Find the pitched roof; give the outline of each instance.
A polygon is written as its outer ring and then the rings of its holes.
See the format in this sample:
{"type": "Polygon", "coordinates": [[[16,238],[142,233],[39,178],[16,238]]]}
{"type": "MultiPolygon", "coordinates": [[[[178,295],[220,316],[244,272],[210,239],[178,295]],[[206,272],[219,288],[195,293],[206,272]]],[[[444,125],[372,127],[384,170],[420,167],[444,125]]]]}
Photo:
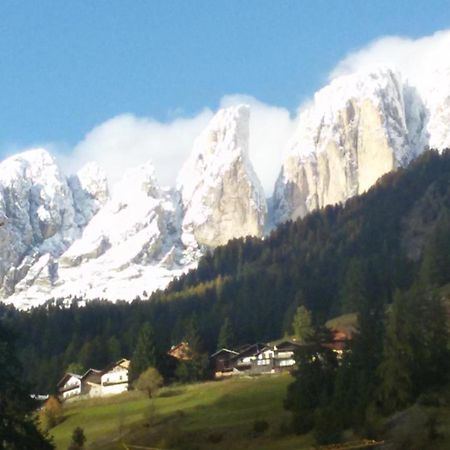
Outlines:
{"type": "Polygon", "coordinates": [[[239,355],[239,353],[233,350],[232,350],[225,348],[221,348],[221,349],[217,351],[211,355],[210,354],[210,358],[212,358],[220,354],[221,353],[227,353],[237,356],[235,355],[239,355]]]}
{"type": "Polygon", "coordinates": [[[81,380],[83,377],[81,375],[68,372],[67,371],[57,384],[57,387],[64,385],[66,381],[72,377],[79,379],[81,382],[81,380]]]}
{"type": "Polygon", "coordinates": [[[102,372],[104,373],[108,372],[117,366],[122,368],[128,370],[130,365],[130,361],[128,359],[124,358],[123,358],[111,364],[105,368],[102,372]]]}
{"type": "Polygon", "coordinates": [[[85,372],[81,378],[83,379],[85,378],[92,373],[101,374],[105,371],[101,370],[99,370],[90,368],[85,372]]]}
{"type": "Polygon", "coordinates": [[[244,350],[241,350],[237,356],[236,354],[236,358],[244,357],[249,356],[253,356],[257,354],[260,351],[265,348],[267,348],[267,344],[259,343],[254,343],[256,344],[249,345],[244,348],[244,350]]]}

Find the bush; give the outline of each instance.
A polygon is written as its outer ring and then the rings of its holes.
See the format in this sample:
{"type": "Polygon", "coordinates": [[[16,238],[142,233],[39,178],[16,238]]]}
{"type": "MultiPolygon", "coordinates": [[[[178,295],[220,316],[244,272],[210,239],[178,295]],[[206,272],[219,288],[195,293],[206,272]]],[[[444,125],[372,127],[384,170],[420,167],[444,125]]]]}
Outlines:
{"type": "Polygon", "coordinates": [[[315,414],[315,421],[314,436],[318,444],[323,445],[338,443],[341,437],[341,423],[338,412],[329,407],[325,407],[317,410],[315,414]]]}
{"type": "Polygon", "coordinates": [[[261,434],[268,430],[269,426],[269,424],[267,421],[263,420],[256,420],[253,425],[253,431],[257,434],[261,434]]]}
{"type": "Polygon", "coordinates": [[[217,432],[211,432],[207,438],[208,442],[215,444],[220,443],[223,439],[223,433],[217,432]]]}
{"type": "Polygon", "coordinates": [[[72,437],[72,441],[68,448],[68,450],[82,450],[84,447],[84,443],[86,442],[86,438],[84,434],[84,430],[80,427],[76,427],[73,432],[72,437]]]}
{"type": "Polygon", "coordinates": [[[136,389],[147,393],[148,397],[152,398],[163,384],[163,379],[157,369],[149,367],[141,374],[135,384],[136,389]]]}
{"type": "Polygon", "coordinates": [[[427,392],[429,393],[424,393],[418,398],[417,403],[420,405],[434,407],[444,406],[442,405],[446,403],[444,397],[443,399],[439,393],[433,392],[427,392]]]}
{"type": "Polygon", "coordinates": [[[63,409],[58,399],[54,396],[50,396],[39,413],[39,420],[40,426],[43,431],[47,432],[58,424],[62,422],[63,418],[63,409]]]}

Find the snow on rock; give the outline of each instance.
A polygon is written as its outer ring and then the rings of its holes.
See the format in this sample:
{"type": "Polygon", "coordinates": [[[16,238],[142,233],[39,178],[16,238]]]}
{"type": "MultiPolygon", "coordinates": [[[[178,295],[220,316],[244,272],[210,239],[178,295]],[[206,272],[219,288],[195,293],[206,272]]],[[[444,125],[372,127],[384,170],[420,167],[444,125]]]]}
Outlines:
{"type": "MultiPolygon", "coordinates": [[[[64,297],[74,295],[86,298],[105,298],[113,300],[121,298],[129,300],[142,295],[144,291],[163,287],[174,275],[182,273],[184,261],[182,251],[177,252],[174,247],[180,248],[174,205],[170,191],[160,189],[155,179],[153,166],[149,163],[127,171],[122,180],[116,187],[112,197],[89,222],[78,239],[60,256],[57,267],[53,272],[53,281],[52,285],[42,283],[39,287],[20,292],[25,285],[18,286],[14,295],[28,298],[49,296],[64,297]],[[170,253],[172,259],[168,269],[167,259],[170,253]],[[152,280],[157,275],[158,280],[152,280]]],[[[88,183],[97,192],[105,193],[103,182],[98,186],[88,183]]]]}
{"type": "Polygon", "coordinates": [[[249,235],[261,236],[264,230],[265,218],[267,210],[265,197],[261,185],[248,158],[249,132],[249,107],[244,104],[220,110],[213,118],[205,130],[196,140],[191,154],[178,177],[177,188],[180,193],[183,212],[183,242],[188,246],[199,246],[214,247],[224,244],[232,238],[249,235]]]}
{"type": "Polygon", "coordinates": [[[300,114],[298,128],[291,142],[289,153],[283,164],[281,172],[276,183],[273,201],[275,223],[304,216],[310,211],[331,204],[342,202],[355,195],[364,192],[383,174],[410,161],[419,150],[423,128],[423,107],[413,91],[408,91],[408,103],[416,108],[408,114],[405,107],[404,88],[400,75],[386,68],[368,73],[362,72],[337,78],[315,95],[313,103],[300,114]]]}
{"type": "Polygon", "coordinates": [[[77,296],[87,299],[98,298],[131,300],[137,296],[145,298],[153,291],[165,287],[175,277],[194,267],[205,250],[227,243],[229,239],[248,235],[262,236],[267,225],[301,217],[314,209],[341,202],[370,188],[382,174],[407,163],[428,146],[440,149],[450,146],[450,64],[444,57],[414,80],[386,67],[339,77],[315,94],[313,100],[301,113],[271,199],[271,212],[268,216],[265,196],[248,157],[249,135],[249,107],[244,104],[220,110],[196,140],[191,154],[179,175],[175,189],[164,189],[158,186],[151,163],[128,170],[110,196],[106,174],[93,162],[68,178],[63,175],[51,155],[43,149],[35,149],[13,156],[0,163],[0,299],[23,308],[43,302],[50,298],[77,296]]]}
{"type": "Polygon", "coordinates": [[[78,227],[74,222],[75,213],[70,189],[65,178],[60,171],[53,157],[43,149],[33,149],[9,158],[0,163],[0,216],[3,224],[0,228],[0,295],[6,296],[12,293],[16,284],[26,276],[33,263],[39,260],[40,256],[46,253],[52,256],[59,256],[78,235],[78,227]]]}
{"type": "Polygon", "coordinates": [[[76,214],[76,222],[81,225],[86,225],[106,202],[109,197],[109,191],[106,173],[94,161],[87,164],[76,174],[69,177],[68,182],[72,192],[76,214]]]}

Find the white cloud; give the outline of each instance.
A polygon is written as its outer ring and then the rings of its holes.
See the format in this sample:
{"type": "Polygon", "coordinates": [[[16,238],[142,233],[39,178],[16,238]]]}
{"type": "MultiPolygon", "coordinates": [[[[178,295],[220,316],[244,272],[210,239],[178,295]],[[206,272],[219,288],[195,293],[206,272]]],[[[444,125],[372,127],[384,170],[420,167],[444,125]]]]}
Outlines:
{"type": "MultiPolygon", "coordinates": [[[[158,180],[162,185],[174,185],[177,174],[190,153],[195,137],[199,135],[213,115],[211,109],[205,109],[193,117],[180,117],[182,110],[171,111],[169,122],[163,123],[150,118],[140,118],[130,114],[117,116],[97,126],[71,151],[59,151],[59,159],[67,173],[73,173],[86,163],[93,160],[106,170],[112,185],[119,180],[126,168],[138,165],[151,160],[155,167],[158,180]]],[[[388,36],[378,39],[360,50],[351,53],[336,65],[329,75],[330,79],[361,70],[369,70],[373,67],[387,65],[400,71],[419,88],[423,85],[427,89],[429,67],[441,61],[447,61],[450,47],[450,30],[435,33],[431,36],[415,39],[388,36]]],[[[220,108],[246,102],[251,107],[250,126],[250,158],[261,181],[267,196],[272,195],[274,183],[281,167],[281,163],[295,128],[300,112],[312,104],[311,99],[300,105],[293,118],[288,109],[266,104],[252,97],[244,95],[231,95],[221,98],[220,108]]]]}
{"type": "MultiPolygon", "coordinates": [[[[59,154],[58,158],[66,173],[74,173],[86,163],[95,160],[107,173],[112,186],[122,177],[124,169],[152,160],[158,180],[163,185],[172,186],[180,169],[190,152],[195,139],[205,127],[213,114],[209,109],[205,109],[193,118],[176,118],[166,123],[147,118],[139,118],[130,114],[117,116],[97,126],[68,154],[59,154]]],[[[220,108],[240,103],[246,103],[251,106],[250,131],[250,157],[267,195],[271,195],[275,180],[279,172],[284,148],[292,130],[292,121],[287,109],[268,105],[248,96],[235,95],[224,97],[220,103],[220,108]]]]}
{"type": "Polygon", "coordinates": [[[82,141],[75,147],[71,153],[58,156],[66,173],[74,173],[83,165],[90,161],[95,161],[105,170],[112,185],[120,179],[125,169],[150,161],[154,164],[158,181],[163,185],[172,185],[174,179],[190,150],[193,141],[205,126],[212,116],[212,111],[205,109],[193,118],[177,118],[170,122],[164,123],[147,118],[139,118],[130,114],[117,116],[101,124],[88,133],[82,141]]]}
{"type": "Polygon", "coordinates": [[[435,67],[444,62],[448,66],[450,47],[450,30],[438,31],[430,36],[414,39],[401,37],[389,36],[378,39],[361,49],[351,53],[338,63],[331,72],[329,78],[331,79],[361,70],[369,70],[374,67],[389,66],[399,71],[418,88],[427,87],[429,79],[430,67],[435,67]]]}
{"type": "Polygon", "coordinates": [[[266,104],[252,97],[243,95],[233,95],[223,97],[220,106],[225,107],[242,103],[250,105],[249,155],[256,172],[262,184],[267,197],[271,195],[273,190],[275,181],[280,171],[282,162],[288,141],[292,135],[294,128],[294,120],[290,117],[290,113],[287,109],[266,104]]]}

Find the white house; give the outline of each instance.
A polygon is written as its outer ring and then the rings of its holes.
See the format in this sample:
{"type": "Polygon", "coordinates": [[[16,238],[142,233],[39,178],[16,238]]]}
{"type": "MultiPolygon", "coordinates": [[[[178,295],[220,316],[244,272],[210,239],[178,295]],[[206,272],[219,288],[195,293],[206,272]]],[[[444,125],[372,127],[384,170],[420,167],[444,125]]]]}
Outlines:
{"type": "Polygon", "coordinates": [[[60,400],[64,401],[77,398],[100,397],[119,394],[128,390],[128,373],[130,361],[126,359],[122,359],[103,370],[89,369],[82,375],[70,373],[66,373],[57,385],[60,400]]]}
{"type": "Polygon", "coordinates": [[[93,369],[89,369],[83,376],[81,380],[81,394],[86,395],[90,397],[98,397],[102,396],[101,376],[103,372],[99,370],[93,369]]]}
{"type": "Polygon", "coordinates": [[[61,380],[57,384],[59,395],[61,400],[66,400],[73,397],[81,395],[82,376],[77,374],[70,373],[66,373],[61,380]]]}
{"type": "Polygon", "coordinates": [[[126,359],[121,359],[104,370],[101,379],[101,390],[102,396],[112,395],[119,394],[128,390],[128,376],[130,361],[126,359]]]}

